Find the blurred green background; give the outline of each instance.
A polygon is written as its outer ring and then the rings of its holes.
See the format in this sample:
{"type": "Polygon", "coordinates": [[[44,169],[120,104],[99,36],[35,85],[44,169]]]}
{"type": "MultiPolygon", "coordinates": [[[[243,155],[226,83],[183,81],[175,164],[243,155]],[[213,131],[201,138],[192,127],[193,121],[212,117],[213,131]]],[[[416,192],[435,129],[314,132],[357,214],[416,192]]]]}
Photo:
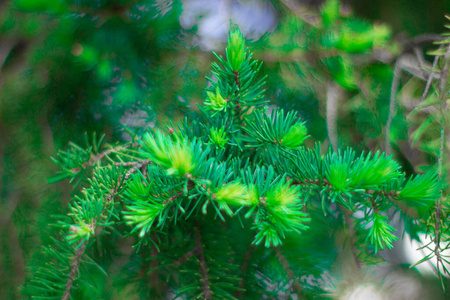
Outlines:
{"type": "MultiPolygon", "coordinates": [[[[68,183],[47,184],[47,179],[54,174],[56,167],[49,158],[70,142],[84,143],[85,133],[105,134],[108,142],[124,141],[129,137],[123,126],[141,132],[146,128],[164,126],[189,114],[203,98],[214,50],[222,54],[230,24],[240,26],[257,58],[264,62],[262,73],[267,75],[267,98],[281,107],[300,111],[312,138],[308,143],[327,140],[327,132],[339,132],[335,142],[338,147],[353,146],[360,151],[383,149],[394,63],[400,55],[418,49],[430,49],[431,39],[416,45],[413,37],[444,32],[444,13],[450,11],[450,2],[442,0],[437,1],[405,0],[344,1],[339,5],[332,1],[323,6],[323,1],[290,1],[234,0],[214,1],[189,0],[181,1],[118,0],[0,0],[0,294],[2,299],[20,299],[19,286],[25,281],[26,269],[34,252],[49,240],[52,233],[48,225],[52,214],[62,213],[71,197],[68,183]],[[326,103],[327,90],[324,86],[338,94],[340,103],[326,103]],[[330,117],[335,117],[333,124],[326,124],[330,117]],[[327,115],[334,107],[335,115],[327,115]],[[319,15],[325,22],[318,22],[319,15]]],[[[410,145],[408,131],[411,126],[406,119],[407,107],[402,105],[394,118],[390,136],[396,156],[409,174],[418,171],[417,167],[432,164],[434,159],[410,145]]],[[[419,98],[423,83],[407,74],[401,78],[402,99],[419,98]]]]}

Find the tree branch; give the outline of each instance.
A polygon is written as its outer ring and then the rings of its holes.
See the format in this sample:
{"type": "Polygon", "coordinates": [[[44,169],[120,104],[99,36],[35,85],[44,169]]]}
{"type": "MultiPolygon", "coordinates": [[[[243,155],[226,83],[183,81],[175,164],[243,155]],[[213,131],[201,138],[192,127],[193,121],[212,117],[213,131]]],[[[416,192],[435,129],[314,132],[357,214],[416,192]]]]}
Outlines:
{"type": "Polygon", "coordinates": [[[68,300],[70,296],[70,292],[73,286],[73,283],[78,275],[79,271],[80,261],[81,257],[83,254],[86,247],[85,243],[83,243],[75,252],[74,258],[71,264],[71,270],[69,274],[69,277],[68,281],[66,285],[65,291],[62,297],[62,300],[68,300]]]}
{"type": "Polygon", "coordinates": [[[303,296],[299,298],[304,299],[304,295],[303,289],[299,281],[299,278],[294,274],[289,265],[289,263],[286,258],[282,253],[279,247],[272,247],[275,252],[279,261],[283,267],[283,268],[288,276],[289,280],[293,280],[292,288],[300,295],[298,296],[303,296]]]}
{"type": "Polygon", "coordinates": [[[314,27],[317,27],[317,23],[319,22],[320,18],[317,14],[313,14],[308,7],[299,1],[285,0],[281,0],[282,3],[287,7],[299,18],[310,25],[314,27]]]}
{"type": "Polygon", "coordinates": [[[243,290],[245,285],[245,281],[244,274],[246,273],[250,260],[251,256],[253,253],[254,248],[252,244],[250,244],[248,249],[244,257],[244,260],[241,267],[241,271],[242,277],[239,282],[239,286],[240,290],[236,291],[235,295],[238,299],[242,299],[242,288],[243,290]]]}
{"type": "MultiPolygon", "coordinates": [[[[91,154],[91,158],[86,163],[82,164],[82,168],[86,168],[95,164],[103,158],[113,152],[116,152],[127,148],[131,146],[137,146],[140,144],[138,143],[133,143],[128,145],[122,146],[117,146],[113,148],[108,149],[96,155],[91,154]]],[[[74,174],[80,171],[80,167],[69,170],[74,174]]]]}
{"type": "MultiPolygon", "coordinates": [[[[80,261],[79,261],[85,250],[86,245],[84,241],[75,252],[75,257],[71,264],[71,270],[69,274],[69,278],[63,295],[62,300],[66,300],[70,298],[70,293],[73,283],[78,275],[79,271],[80,261]]],[[[98,219],[104,217],[107,210],[106,206],[113,201],[114,198],[118,191],[120,183],[120,177],[115,188],[111,190],[111,193],[107,195],[104,208],[98,217],[93,220],[91,226],[94,228],[98,222],[98,219]]],[[[98,233],[100,231],[94,230],[98,233]]]]}
{"type": "Polygon", "coordinates": [[[401,73],[400,60],[397,60],[395,65],[394,68],[394,73],[391,86],[390,97],[389,104],[388,117],[385,130],[385,151],[387,155],[393,154],[392,153],[392,148],[390,144],[389,136],[390,130],[395,112],[396,100],[396,95],[398,90],[401,73]]]}
{"type": "Polygon", "coordinates": [[[197,250],[196,253],[200,263],[200,271],[203,281],[203,296],[205,300],[211,300],[212,298],[212,292],[210,289],[210,285],[207,265],[203,250],[203,248],[201,242],[201,238],[199,224],[198,221],[195,227],[196,233],[196,238],[195,236],[197,250]]]}
{"type": "Polygon", "coordinates": [[[197,245],[194,249],[186,253],[179,259],[172,264],[173,267],[176,268],[177,268],[183,264],[191,257],[198,252],[198,248],[197,245]]]}
{"type": "Polygon", "coordinates": [[[440,142],[440,148],[438,160],[438,170],[439,178],[442,179],[442,174],[444,150],[445,136],[445,112],[447,108],[446,99],[447,101],[447,91],[448,75],[450,67],[450,45],[446,51],[444,57],[444,66],[441,72],[441,75],[439,79],[439,91],[440,105],[441,119],[440,142]]]}
{"type": "MultiPolygon", "coordinates": [[[[431,84],[434,77],[432,72],[430,72],[426,84],[423,94],[421,96],[420,103],[422,103],[425,99],[428,94],[431,87],[431,84]]],[[[436,56],[433,61],[432,67],[433,71],[436,67],[438,63],[440,56],[436,56]]],[[[440,49],[442,48],[442,44],[439,48],[440,49]]]]}
{"type": "Polygon", "coordinates": [[[145,166],[146,166],[152,162],[151,160],[145,160],[143,161],[131,162],[121,164],[124,166],[133,166],[130,170],[129,169],[125,175],[125,176],[124,180],[127,181],[131,175],[137,171],[137,169],[139,169],[145,166]]]}
{"type": "Polygon", "coordinates": [[[334,151],[338,151],[338,144],[337,123],[338,101],[339,91],[335,84],[331,81],[327,84],[326,105],[326,110],[327,124],[328,136],[331,144],[334,151]]]}
{"type": "Polygon", "coordinates": [[[344,219],[349,229],[350,247],[353,258],[356,266],[358,270],[360,270],[362,266],[359,258],[356,251],[355,244],[356,244],[355,237],[355,232],[353,224],[351,220],[350,211],[350,210],[344,208],[344,219]]]}

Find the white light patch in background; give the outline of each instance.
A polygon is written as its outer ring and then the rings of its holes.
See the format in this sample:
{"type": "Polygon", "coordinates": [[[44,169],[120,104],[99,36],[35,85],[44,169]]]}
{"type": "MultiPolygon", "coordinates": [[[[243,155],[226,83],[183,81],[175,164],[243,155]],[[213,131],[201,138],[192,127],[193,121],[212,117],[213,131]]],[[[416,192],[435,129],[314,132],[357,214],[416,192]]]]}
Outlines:
{"type": "Polygon", "coordinates": [[[197,25],[198,44],[203,50],[208,51],[216,49],[226,42],[231,23],[238,25],[241,31],[246,38],[253,40],[259,39],[263,34],[274,30],[277,23],[277,14],[273,5],[270,1],[256,0],[238,1],[234,0],[183,0],[183,11],[180,17],[180,23],[183,28],[190,29],[197,25]]]}
{"type": "Polygon", "coordinates": [[[385,299],[375,286],[368,284],[364,285],[360,285],[351,290],[340,299],[344,300],[383,300],[385,299]]]}
{"type": "Polygon", "coordinates": [[[360,274],[362,276],[355,277],[350,281],[346,280],[347,286],[340,286],[341,292],[337,291],[335,299],[344,300],[419,300],[426,299],[422,286],[418,279],[402,271],[391,272],[383,275],[382,274],[374,275],[375,271],[374,269],[368,269],[366,275],[360,274]]]}

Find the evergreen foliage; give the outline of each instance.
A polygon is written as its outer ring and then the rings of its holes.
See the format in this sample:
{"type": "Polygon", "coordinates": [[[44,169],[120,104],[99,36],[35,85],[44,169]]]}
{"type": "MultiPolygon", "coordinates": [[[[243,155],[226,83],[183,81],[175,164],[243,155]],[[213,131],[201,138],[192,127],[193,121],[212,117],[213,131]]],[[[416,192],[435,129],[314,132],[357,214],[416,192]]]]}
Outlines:
{"type": "MultiPolygon", "coordinates": [[[[410,39],[394,37],[387,25],[360,20],[338,1],[328,0],[311,14],[297,1],[272,1],[278,12],[278,28],[252,45],[249,52],[239,31],[232,31],[225,51],[214,55],[196,49],[196,28],[182,29],[181,12],[188,1],[115,0],[89,1],[57,0],[3,0],[0,15],[0,199],[0,298],[18,299],[25,295],[37,298],[91,299],[180,298],[310,298],[349,298],[343,291],[365,280],[372,271],[370,264],[389,266],[390,271],[409,267],[394,258],[409,236],[421,243],[416,251],[424,256],[408,274],[413,274],[423,266],[432,266],[445,288],[448,272],[448,155],[448,36],[423,35],[410,39]],[[437,56],[432,64],[422,50],[437,39],[438,48],[428,54],[437,56]],[[166,118],[175,121],[168,129],[149,130],[166,118]],[[212,74],[205,92],[203,75],[213,58],[212,74]],[[47,158],[70,140],[69,146],[51,160],[47,158]],[[87,135],[84,144],[82,132],[104,132],[106,136],[87,135]],[[191,108],[201,98],[204,105],[191,108]],[[188,116],[180,125],[180,113],[188,116]],[[26,274],[28,280],[19,291],[26,274]],[[344,269],[357,266],[346,274],[344,269]]],[[[400,20],[412,20],[414,25],[400,27],[415,35],[432,22],[421,15],[417,0],[412,0],[388,22],[398,29],[400,20]]],[[[437,299],[434,279],[421,276],[422,288],[432,293],[415,297],[437,299]]],[[[402,0],[384,6],[392,13],[402,0]]],[[[376,290],[398,290],[383,283],[376,290]]],[[[362,4],[370,11],[376,0],[362,4]]],[[[439,0],[430,5],[440,13],[439,0]]],[[[441,22],[433,13],[433,25],[441,22]]]]}
{"type": "MultiPolygon", "coordinates": [[[[70,203],[66,215],[56,217],[54,224],[61,232],[51,245],[43,249],[41,256],[47,258],[35,266],[23,288],[23,294],[38,299],[89,299],[103,297],[104,293],[93,278],[104,276],[117,285],[123,296],[137,293],[141,299],[259,299],[263,297],[276,298],[282,294],[301,298],[326,296],[328,292],[326,285],[315,286],[299,282],[303,275],[321,276],[337,255],[329,245],[341,242],[332,232],[338,230],[346,231],[354,261],[358,265],[376,262],[379,250],[392,248],[397,236],[388,216],[394,211],[407,218],[426,220],[431,217],[433,207],[440,197],[443,186],[439,173],[435,171],[409,177],[392,157],[383,153],[358,154],[350,148],[334,151],[319,143],[310,148],[303,145],[308,138],[307,127],[296,112],[283,110],[269,103],[264,96],[264,78],[259,73],[261,65],[245,46],[245,41],[239,30],[231,30],[225,57],[217,55],[204,104],[199,106],[199,112],[178,125],[145,132],[142,136],[134,133],[130,141],[112,145],[104,143],[102,137],[83,147],[73,143],[53,159],[62,169],[51,181],[67,178],[81,186],[70,203]],[[126,240],[131,250],[117,250],[126,240]],[[119,268],[114,264],[118,259],[127,261],[119,268]],[[362,212],[362,218],[355,218],[357,212],[362,212]]],[[[333,22],[333,14],[324,11],[324,23],[333,22]]],[[[349,89],[353,85],[348,82],[340,82],[349,89]]],[[[367,40],[362,40],[360,47],[366,47],[367,40]]],[[[346,45],[343,37],[339,47],[346,45]]]]}

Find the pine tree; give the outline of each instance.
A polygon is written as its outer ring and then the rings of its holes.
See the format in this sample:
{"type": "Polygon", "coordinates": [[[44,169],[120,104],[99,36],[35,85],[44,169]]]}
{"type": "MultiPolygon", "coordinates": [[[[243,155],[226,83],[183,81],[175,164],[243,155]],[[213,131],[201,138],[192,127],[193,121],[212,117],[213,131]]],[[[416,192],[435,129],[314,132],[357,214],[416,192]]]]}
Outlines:
{"type": "Polygon", "coordinates": [[[262,64],[253,58],[239,29],[230,32],[225,58],[216,54],[206,98],[196,114],[180,123],[139,135],[130,131],[131,142],[110,145],[95,137],[83,147],[73,143],[53,159],[61,169],[52,181],[68,179],[78,186],[65,215],[55,216],[54,226],[59,232],[53,243],[42,249],[22,292],[37,299],[94,299],[113,293],[110,284],[118,288],[113,291],[123,296],[136,294],[142,299],[252,299],[290,297],[324,297],[331,290],[326,275],[337,256],[336,243],[348,250],[358,268],[379,261],[379,250],[392,248],[397,237],[388,217],[388,212],[393,210],[411,220],[428,220],[430,210],[441,195],[442,184],[436,172],[407,177],[397,162],[383,153],[357,153],[350,148],[334,151],[318,143],[311,149],[302,145],[308,138],[307,128],[298,113],[270,106],[264,96],[264,78],[259,75],[262,64]],[[313,285],[301,279],[310,275],[321,280],[313,285]],[[360,212],[363,216],[357,219],[354,212],[360,212]],[[345,235],[345,246],[340,233],[345,235]]]}

